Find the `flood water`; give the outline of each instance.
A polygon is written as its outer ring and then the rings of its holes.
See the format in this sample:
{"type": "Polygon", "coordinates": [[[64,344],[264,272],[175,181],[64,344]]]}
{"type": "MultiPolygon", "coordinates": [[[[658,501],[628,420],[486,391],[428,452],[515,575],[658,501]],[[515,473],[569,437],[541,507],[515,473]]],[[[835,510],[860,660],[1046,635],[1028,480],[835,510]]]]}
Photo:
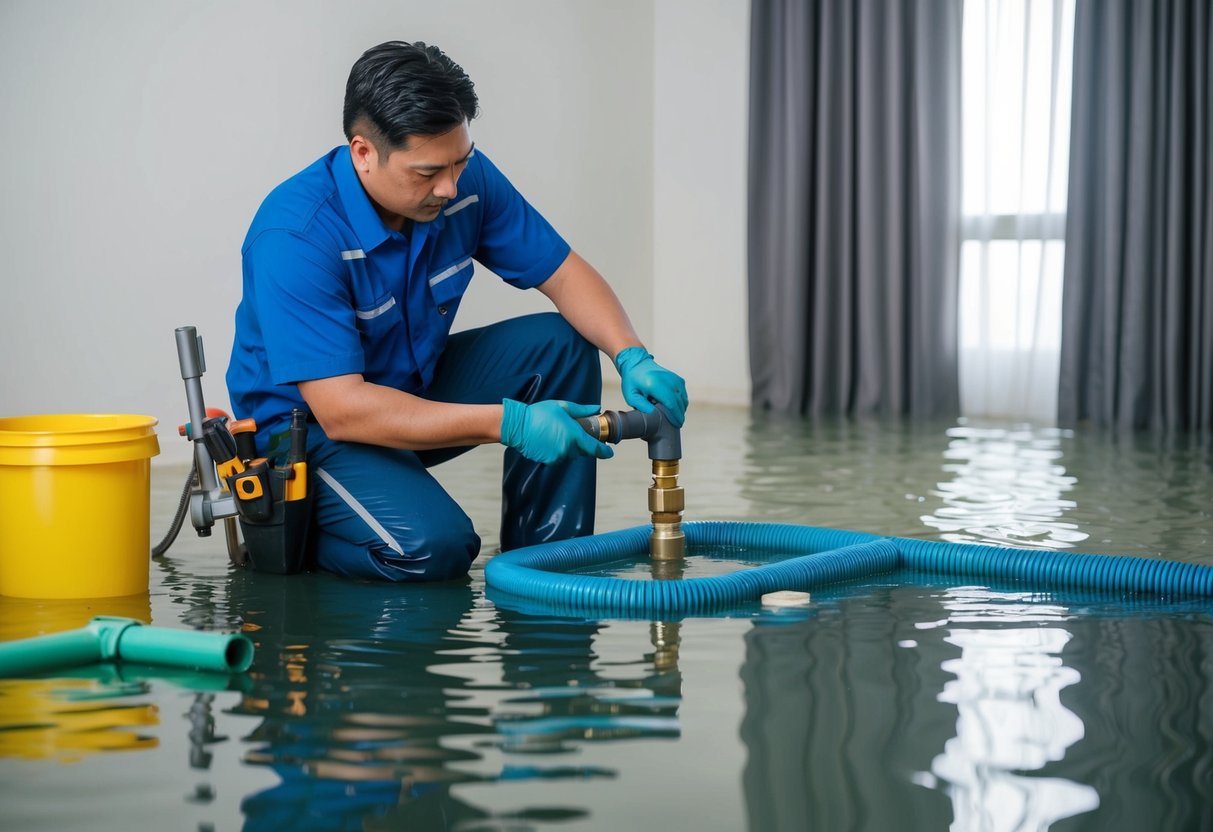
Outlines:
{"type": "MultiPolygon", "coordinates": [[[[469,581],[416,588],[357,583],[322,575],[270,576],[229,569],[221,535],[199,540],[187,526],[167,557],[153,564],[150,594],[107,602],[42,602],[0,598],[0,640],[80,626],[95,614],[129,615],[162,626],[245,631],[258,646],[251,672],[232,678],[102,665],[57,678],[0,681],[0,830],[808,830],[1213,830],[1213,601],[1068,595],[899,574],[817,591],[808,610],[667,621],[601,621],[537,614],[496,604],[484,587],[483,562],[497,547],[499,448],[483,448],[434,471],[470,512],[485,542],[469,581]]],[[[806,424],[697,405],[683,434],[686,519],[800,523],[911,537],[1153,557],[1213,565],[1213,450],[1207,442],[983,425],[806,424]]],[[[600,467],[598,529],[603,531],[646,523],[649,465],[642,445],[627,445],[600,467]]],[[[168,526],[185,470],[153,468],[153,539],[168,526]]],[[[689,574],[722,567],[694,562],[689,574]]]]}

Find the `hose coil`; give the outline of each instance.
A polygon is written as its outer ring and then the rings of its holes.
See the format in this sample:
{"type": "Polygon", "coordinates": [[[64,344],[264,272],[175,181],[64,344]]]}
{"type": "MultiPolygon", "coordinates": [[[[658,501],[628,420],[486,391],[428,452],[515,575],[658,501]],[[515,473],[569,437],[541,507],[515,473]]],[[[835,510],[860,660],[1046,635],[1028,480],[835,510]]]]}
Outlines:
{"type": "Polygon", "coordinates": [[[892,537],[810,526],[707,521],[682,524],[688,545],[713,548],[726,547],[789,553],[788,559],[725,575],[665,581],[645,581],[573,574],[567,572],[647,556],[651,527],[640,526],[593,536],[522,548],[493,557],[484,568],[490,589],[551,609],[609,617],[710,614],[756,601],[765,593],[778,590],[808,591],[840,581],[862,579],[903,569],[929,574],[1023,582],[1039,590],[1091,590],[1170,597],[1213,597],[1213,567],[1147,558],[1009,548],[892,537]]]}

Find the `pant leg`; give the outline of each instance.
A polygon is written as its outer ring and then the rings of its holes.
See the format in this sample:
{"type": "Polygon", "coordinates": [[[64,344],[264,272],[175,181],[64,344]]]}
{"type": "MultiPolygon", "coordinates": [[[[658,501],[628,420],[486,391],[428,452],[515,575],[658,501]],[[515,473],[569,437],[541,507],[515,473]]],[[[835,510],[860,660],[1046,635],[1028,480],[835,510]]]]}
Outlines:
{"type": "MultiPolygon", "coordinates": [[[[468,403],[498,403],[506,397],[529,403],[551,399],[592,404],[601,403],[601,374],[598,352],[557,313],[544,313],[516,318],[451,336],[426,397],[435,400],[468,403]]],[[[513,449],[507,449],[503,466],[501,544],[502,550],[592,534],[596,493],[596,459],[582,457],[547,466],[527,460],[513,449]]],[[[436,464],[466,449],[445,449],[417,454],[426,465],[436,464]]]]}
{"type": "Polygon", "coordinates": [[[480,550],[480,540],[470,519],[425,468],[414,452],[350,442],[332,441],[314,423],[309,443],[309,463],[314,491],[313,548],[320,568],[345,576],[388,581],[432,581],[463,577],[480,550]]]}

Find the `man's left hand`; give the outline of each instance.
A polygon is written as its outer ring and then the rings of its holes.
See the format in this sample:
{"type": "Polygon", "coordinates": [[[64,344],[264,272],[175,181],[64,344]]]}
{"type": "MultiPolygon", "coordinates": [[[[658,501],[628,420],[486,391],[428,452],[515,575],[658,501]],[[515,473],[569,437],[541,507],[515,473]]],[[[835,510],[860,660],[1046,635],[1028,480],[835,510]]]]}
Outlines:
{"type": "Polygon", "coordinates": [[[685,381],[681,377],[659,365],[643,347],[633,346],[620,351],[613,361],[621,376],[621,386],[624,399],[630,406],[644,413],[653,412],[653,401],[664,406],[673,425],[680,428],[684,424],[686,410],[689,404],[685,381]]]}

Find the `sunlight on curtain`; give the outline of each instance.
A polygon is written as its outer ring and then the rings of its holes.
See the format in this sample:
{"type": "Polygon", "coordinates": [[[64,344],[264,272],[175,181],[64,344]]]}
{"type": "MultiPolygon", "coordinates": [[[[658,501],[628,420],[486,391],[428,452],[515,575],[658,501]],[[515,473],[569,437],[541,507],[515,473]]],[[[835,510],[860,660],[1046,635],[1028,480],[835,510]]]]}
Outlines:
{"type": "Polygon", "coordinates": [[[964,9],[962,87],[963,166],[962,239],[960,274],[960,390],[963,415],[1001,417],[1050,425],[1055,423],[1060,350],[1062,281],[1069,132],[1074,0],[966,0],[964,9]]]}

